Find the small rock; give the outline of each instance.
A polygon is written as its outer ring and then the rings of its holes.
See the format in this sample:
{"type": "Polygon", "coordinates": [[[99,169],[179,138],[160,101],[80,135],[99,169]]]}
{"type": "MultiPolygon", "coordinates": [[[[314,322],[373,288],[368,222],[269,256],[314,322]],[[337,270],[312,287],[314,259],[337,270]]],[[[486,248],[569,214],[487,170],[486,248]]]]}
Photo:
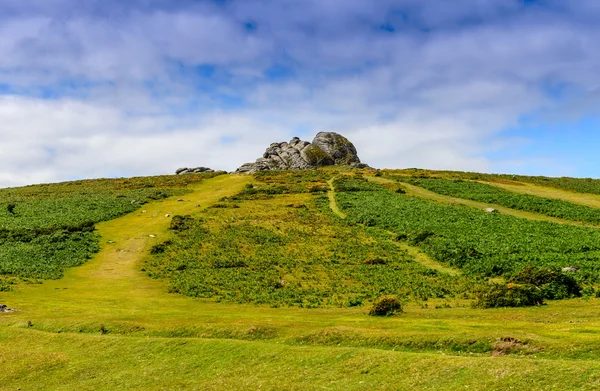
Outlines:
{"type": "Polygon", "coordinates": [[[562,268],[563,273],[564,272],[575,272],[581,269],[577,266],[569,266],[562,268]]]}
{"type": "Polygon", "coordinates": [[[151,238],[155,238],[157,236],[152,234],[148,236],[151,238]]]}
{"type": "Polygon", "coordinates": [[[111,240],[110,240],[106,243],[110,244],[114,244],[115,242],[111,240]]]}
{"type": "Polygon", "coordinates": [[[183,200],[185,199],[179,199],[176,201],[181,202],[185,201],[183,200]]]}
{"type": "Polygon", "coordinates": [[[214,172],[214,170],[210,168],[206,167],[201,167],[189,168],[185,167],[187,168],[180,168],[175,171],[176,175],[181,175],[185,174],[198,173],[210,172],[214,172]]]}
{"type": "Polygon", "coordinates": [[[170,217],[170,214],[166,214],[165,216],[166,218],[170,217]]]}
{"type": "Polygon", "coordinates": [[[15,310],[10,308],[7,307],[9,306],[2,304],[0,304],[0,313],[6,313],[15,312],[15,310]]]}
{"type": "Polygon", "coordinates": [[[146,213],[147,211],[146,210],[142,210],[142,213],[146,213]]]}
{"type": "Polygon", "coordinates": [[[498,213],[498,211],[496,209],[492,208],[487,208],[483,210],[487,213],[498,213]]]}

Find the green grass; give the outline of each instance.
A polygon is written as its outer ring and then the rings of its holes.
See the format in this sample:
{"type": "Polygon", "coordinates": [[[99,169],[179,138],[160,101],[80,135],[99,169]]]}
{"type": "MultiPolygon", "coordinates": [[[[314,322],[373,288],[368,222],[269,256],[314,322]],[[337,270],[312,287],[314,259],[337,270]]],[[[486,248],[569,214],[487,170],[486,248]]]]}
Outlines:
{"type": "Polygon", "coordinates": [[[600,256],[600,233],[596,228],[581,227],[534,221],[501,214],[486,213],[465,206],[445,204],[398,194],[361,180],[346,179],[347,184],[339,187],[352,189],[338,194],[338,204],[352,222],[392,230],[398,237],[422,248],[435,260],[457,267],[474,276],[508,276],[528,264],[549,267],[581,266],[582,270],[575,278],[596,285],[599,275],[598,260],[600,256]]]}
{"type": "Polygon", "coordinates": [[[452,171],[436,171],[419,169],[394,170],[385,170],[386,175],[406,177],[405,176],[422,178],[439,177],[453,179],[459,179],[507,183],[525,183],[548,187],[552,187],[578,193],[583,193],[600,195],[600,179],[589,178],[556,177],[534,176],[530,176],[507,174],[490,174],[470,172],[452,171]]]}
{"type": "MultiPolygon", "coordinates": [[[[233,240],[266,250],[273,233],[292,244],[296,237],[292,229],[328,226],[327,233],[346,236],[324,238],[313,245],[318,249],[357,238],[380,244],[345,256],[349,259],[379,249],[390,237],[377,228],[351,225],[328,210],[327,179],[344,174],[329,169],[305,173],[287,173],[252,176],[224,175],[187,186],[188,194],[150,202],[134,212],[96,225],[101,250],[84,264],[66,270],[62,279],[19,285],[9,292],[0,292],[0,301],[19,311],[0,315],[0,384],[3,389],[62,390],[125,390],[330,389],[349,390],[394,389],[597,390],[600,384],[599,299],[590,298],[553,301],[544,306],[524,308],[472,309],[469,300],[459,296],[408,301],[401,316],[389,318],[368,317],[368,307],[306,308],[248,304],[189,297],[169,292],[168,280],[149,279],[143,265],[151,262],[150,249],[168,239],[179,240],[192,232],[177,234],[169,230],[172,215],[191,215],[196,223],[217,234],[227,223],[240,228],[233,240]],[[313,216],[297,217],[304,211],[313,216]]],[[[357,211],[345,203],[350,197],[368,197],[359,210],[373,212],[387,191],[361,183],[355,186],[368,191],[336,192],[337,203],[353,219],[357,211]]],[[[426,269],[402,251],[407,272],[426,269]]],[[[397,193],[384,210],[395,211],[397,193]]],[[[207,247],[219,242],[217,238],[207,238],[207,247]]],[[[479,213],[467,207],[453,207],[479,213]]]]}
{"type": "Polygon", "coordinates": [[[200,174],[194,175],[108,179],[89,181],[82,181],[4,189],[0,189],[0,272],[0,287],[7,286],[6,281],[49,279],[62,277],[65,269],[85,263],[99,248],[99,238],[94,232],[95,224],[113,219],[136,210],[149,202],[187,193],[186,186],[219,174],[200,174]]]}
{"type": "Polygon", "coordinates": [[[220,208],[208,208],[195,219],[188,219],[187,226],[170,236],[164,244],[159,244],[153,252],[158,252],[143,265],[150,277],[168,279],[171,291],[191,296],[240,303],[267,304],[271,306],[336,307],[360,306],[374,301],[384,295],[396,295],[405,301],[423,300],[456,296],[467,293],[473,283],[460,276],[452,276],[423,266],[393,241],[389,234],[374,229],[366,230],[362,227],[348,225],[330,212],[330,199],[317,193],[271,194],[263,200],[269,186],[262,185],[247,188],[241,193],[219,203],[220,208]]]}
{"type": "Polygon", "coordinates": [[[405,180],[409,183],[421,187],[439,194],[482,202],[501,205],[509,208],[533,212],[559,218],[596,224],[600,224],[600,209],[593,208],[575,204],[567,201],[511,192],[491,185],[469,181],[440,178],[416,178],[405,180]]]}

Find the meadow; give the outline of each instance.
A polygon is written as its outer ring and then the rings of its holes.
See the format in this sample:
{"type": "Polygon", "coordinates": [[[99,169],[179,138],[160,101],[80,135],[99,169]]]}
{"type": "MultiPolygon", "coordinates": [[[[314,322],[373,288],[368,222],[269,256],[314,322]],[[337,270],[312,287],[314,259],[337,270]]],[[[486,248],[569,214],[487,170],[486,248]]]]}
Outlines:
{"type": "Polygon", "coordinates": [[[598,260],[600,256],[600,231],[590,227],[581,227],[529,220],[496,213],[488,213],[465,206],[448,204],[407,196],[385,189],[359,178],[355,179],[345,177],[343,181],[348,183],[339,185],[340,189],[351,189],[338,193],[339,205],[353,223],[379,227],[393,231],[399,239],[418,246],[435,259],[459,268],[470,275],[491,277],[500,276],[508,277],[527,265],[554,267],[580,266],[582,271],[576,275],[581,282],[593,283],[598,280],[598,260]]]}
{"type": "Polygon", "coordinates": [[[169,279],[171,291],[191,296],[240,303],[267,304],[271,306],[328,307],[345,307],[360,306],[386,295],[398,295],[408,301],[453,297],[468,292],[469,284],[464,277],[447,275],[425,267],[415,262],[409,254],[398,246],[389,234],[375,229],[366,230],[362,227],[347,224],[332,214],[329,208],[329,199],[321,193],[313,191],[314,183],[306,180],[303,187],[282,188],[280,184],[262,184],[248,188],[212,207],[205,209],[199,217],[186,219],[174,229],[175,234],[165,242],[153,247],[154,256],[143,266],[150,277],[169,279]],[[276,196],[270,194],[274,188],[286,193],[276,196]]]}
{"type": "MultiPolygon", "coordinates": [[[[76,267],[60,266],[60,273],[33,274],[36,278],[19,277],[9,290],[0,292],[0,302],[17,311],[0,314],[0,388],[40,390],[162,390],[315,389],[366,390],[377,389],[596,390],[600,382],[600,320],[596,260],[599,253],[597,228],[533,220],[511,215],[484,212],[479,208],[426,199],[405,190],[393,180],[407,173],[330,169],[302,172],[265,172],[252,175],[185,176],[89,181],[87,194],[79,182],[0,190],[12,194],[13,212],[24,213],[24,203],[54,199],[69,202],[82,194],[90,201],[113,180],[102,203],[127,201],[132,204],[110,218],[94,209],[95,219],[69,217],[67,225],[35,223],[32,218],[6,228],[14,232],[54,228],[66,231],[80,222],[95,221],[88,231],[96,247],[76,267]],[[545,304],[516,308],[473,308],[486,287],[526,287],[557,294],[565,281],[582,287],[578,295],[544,296],[545,304]],[[372,303],[384,296],[401,300],[404,312],[389,317],[368,316],[372,303]],[[580,266],[575,273],[561,273],[562,266],[580,266]],[[156,199],[140,195],[166,192],[156,199]],[[374,183],[366,178],[389,179],[374,183]]],[[[48,203],[37,215],[52,214],[56,204],[48,203]]],[[[29,258],[23,270],[39,267],[37,258],[29,258]]]]}
{"type": "Polygon", "coordinates": [[[547,198],[526,194],[520,194],[505,190],[489,184],[459,179],[455,180],[443,178],[408,178],[406,182],[440,194],[487,203],[498,204],[509,208],[539,213],[550,216],[565,219],[590,223],[597,225],[600,224],[600,210],[590,207],[575,204],[564,200],[547,198]]]}
{"type": "Polygon", "coordinates": [[[176,195],[182,195],[188,192],[184,189],[188,184],[197,183],[215,174],[197,175],[89,180],[15,188],[0,189],[0,275],[0,290],[9,290],[11,285],[20,281],[31,282],[62,277],[65,269],[82,264],[88,260],[99,250],[100,238],[94,232],[95,224],[113,219],[141,208],[143,204],[176,195]]]}

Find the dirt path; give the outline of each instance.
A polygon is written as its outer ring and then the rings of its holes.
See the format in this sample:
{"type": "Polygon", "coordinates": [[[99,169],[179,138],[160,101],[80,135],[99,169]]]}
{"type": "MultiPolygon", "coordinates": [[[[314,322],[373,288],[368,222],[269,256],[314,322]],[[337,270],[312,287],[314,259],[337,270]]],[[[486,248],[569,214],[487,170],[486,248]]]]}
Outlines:
{"type": "Polygon", "coordinates": [[[330,203],[330,207],[333,212],[341,218],[344,219],[348,216],[342,212],[339,208],[336,201],[335,196],[335,188],[333,182],[335,180],[335,176],[328,181],[327,182],[330,188],[329,192],[328,190],[328,195],[330,203]]]}
{"type": "Polygon", "coordinates": [[[389,179],[378,177],[368,177],[368,179],[381,184],[400,184],[406,191],[407,195],[423,198],[445,203],[463,205],[482,210],[489,208],[495,209],[499,212],[504,214],[536,221],[545,221],[563,224],[579,226],[598,227],[597,225],[582,222],[563,219],[544,215],[537,213],[518,210],[505,207],[500,205],[480,202],[449,196],[439,194],[417,186],[404,182],[396,182],[389,179]]]}
{"type": "Polygon", "coordinates": [[[222,175],[208,180],[189,188],[193,192],[183,196],[171,197],[161,201],[147,204],[137,211],[113,220],[97,224],[97,231],[101,237],[101,250],[88,262],[81,266],[68,269],[60,280],[47,280],[42,284],[20,286],[16,291],[5,294],[10,296],[10,302],[21,311],[17,316],[31,316],[39,319],[72,318],[84,322],[105,316],[124,318],[133,314],[147,312],[149,316],[156,315],[156,309],[165,309],[176,310],[179,305],[180,309],[189,308],[192,299],[177,295],[168,295],[164,281],[150,279],[142,269],[142,264],[152,246],[169,238],[168,228],[173,215],[192,215],[217,202],[221,197],[232,195],[242,190],[244,186],[252,181],[252,176],[242,175],[222,175]]]}
{"type": "Polygon", "coordinates": [[[482,183],[498,187],[502,189],[517,193],[525,194],[548,198],[554,199],[558,199],[593,208],[600,208],[600,195],[584,193],[578,193],[556,188],[520,182],[512,182],[508,183],[502,182],[496,182],[478,181],[482,183]]]}
{"type": "MultiPolygon", "coordinates": [[[[428,255],[424,253],[417,247],[411,246],[406,243],[398,242],[393,241],[396,245],[413,257],[415,261],[428,268],[452,275],[460,275],[461,273],[459,270],[445,266],[429,257],[428,255]]],[[[335,188],[333,183],[335,177],[326,182],[329,184],[330,188],[328,195],[330,202],[330,208],[334,213],[343,219],[344,219],[348,216],[340,210],[335,199],[335,188]]],[[[387,183],[385,179],[377,177],[366,177],[368,179],[378,183],[387,183]]],[[[390,232],[390,236],[394,234],[390,232]]]]}

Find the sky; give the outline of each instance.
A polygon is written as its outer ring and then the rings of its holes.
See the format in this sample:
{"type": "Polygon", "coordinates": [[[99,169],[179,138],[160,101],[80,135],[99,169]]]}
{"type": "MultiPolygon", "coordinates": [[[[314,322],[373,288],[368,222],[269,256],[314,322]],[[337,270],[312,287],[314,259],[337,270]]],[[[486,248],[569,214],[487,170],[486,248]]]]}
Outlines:
{"type": "Polygon", "coordinates": [[[87,178],[168,174],[180,167],[206,166],[230,171],[261,156],[270,142],[289,141],[294,135],[310,142],[319,131],[338,131],[355,144],[362,161],[378,168],[427,168],[558,176],[600,177],[600,49],[600,2],[593,0],[197,0],[0,0],[0,188],[87,178]]]}

